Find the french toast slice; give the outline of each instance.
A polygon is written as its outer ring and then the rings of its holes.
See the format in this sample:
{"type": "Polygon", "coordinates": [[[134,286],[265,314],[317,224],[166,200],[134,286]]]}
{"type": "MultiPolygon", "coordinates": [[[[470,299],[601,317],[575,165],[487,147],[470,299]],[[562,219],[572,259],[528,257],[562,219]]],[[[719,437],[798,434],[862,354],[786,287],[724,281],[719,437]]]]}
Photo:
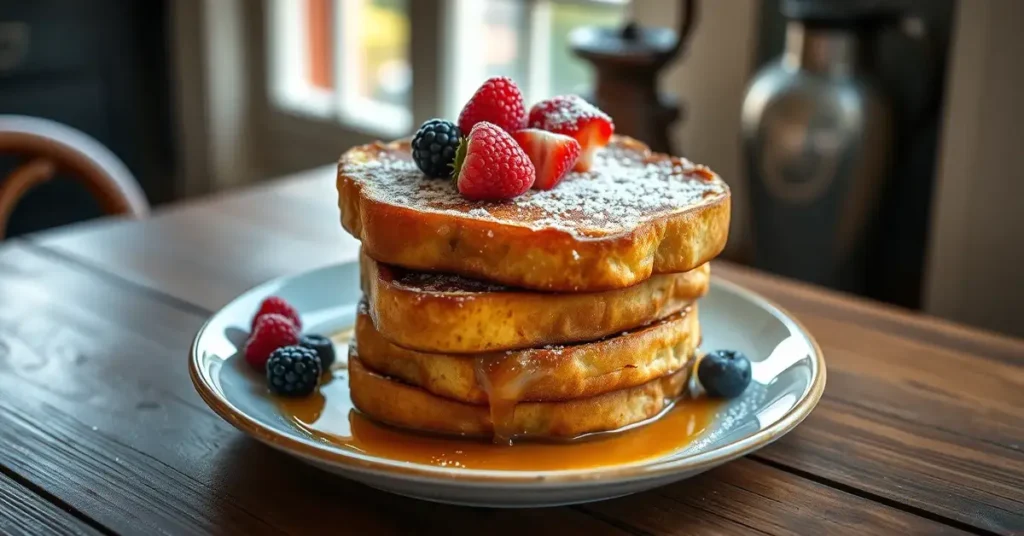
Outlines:
{"type": "Polygon", "coordinates": [[[696,305],[689,306],[680,312],[641,328],[598,341],[567,346],[550,346],[533,349],[466,355],[418,352],[392,344],[377,331],[363,303],[357,315],[355,330],[355,345],[361,362],[369,369],[423,389],[435,395],[473,405],[492,406],[498,411],[524,401],[563,401],[637,386],[691,365],[701,338],[696,305]]]}
{"type": "Polygon", "coordinates": [[[516,289],[448,274],[412,271],[376,262],[363,252],[360,261],[362,285],[374,326],[381,336],[398,345],[415,350],[438,353],[473,353],[531,348],[547,345],[591,341],[638,327],[679,312],[707,293],[709,287],[710,269],[708,263],[685,273],[656,275],[639,284],[627,288],[591,293],[548,293],[516,289]]]}
{"type": "Polygon", "coordinates": [[[378,261],[414,270],[445,272],[521,288],[563,292],[593,292],[627,287],[645,281],[650,275],[691,271],[717,256],[725,248],[730,220],[730,189],[714,172],[683,159],[651,152],[647,146],[632,138],[617,136],[596,155],[591,171],[570,173],[552,190],[531,190],[513,199],[500,202],[470,201],[460,196],[452,180],[426,178],[411,160],[408,140],[357,146],[342,154],[338,164],[337,185],[342,226],[360,241],[367,254],[378,261]]]}
{"type": "MultiPolygon", "coordinates": [[[[615,430],[655,417],[685,392],[690,372],[689,367],[631,388],[608,392],[597,396],[558,402],[526,402],[515,407],[508,437],[539,439],[568,439],[591,433],[615,430]]],[[[468,404],[437,396],[424,390],[378,374],[364,366],[354,349],[349,358],[349,384],[353,403],[358,410],[372,419],[402,428],[425,432],[462,436],[499,437],[486,407],[468,404]]]]}

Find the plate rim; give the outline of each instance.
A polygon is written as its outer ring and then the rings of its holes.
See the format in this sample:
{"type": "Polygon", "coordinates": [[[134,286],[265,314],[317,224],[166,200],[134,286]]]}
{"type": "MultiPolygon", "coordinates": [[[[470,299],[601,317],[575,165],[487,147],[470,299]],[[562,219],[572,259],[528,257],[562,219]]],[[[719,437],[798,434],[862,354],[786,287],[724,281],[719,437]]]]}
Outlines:
{"type": "Polygon", "coordinates": [[[540,484],[585,485],[597,482],[609,483],[662,478],[678,473],[700,472],[756,451],[791,431],[805,419],[817,405],[825,389],[827,374],[823,351],[816,340],[802,323],[777,303],[735,282],[720,278],[712,278],[710,285],[722,287],[756,304],[790,327],[795,327],[808,343],[816,373],[806,394],[775,423],[733,443],[704,452],[676,459],[643,461],[635,463],[594,468],[548,471],[487,470],[443,468],[376,457],[345,450],[309,439],[288,435],[250,416],[230,402],[202,373],[199,344],[209,325],[222,311],[259,290],[319,272],[344,269],[357,261],[332,264],[294,274],[278,277],[251,287],[210,315],[198,329],[190,346],[189,357],[189,375],[194,387],[202,400],[220,417],[239,430],[269,446],[308,461],[370,476],[388,477],[434,483],[450,483],[462,485],[493,484],[534,486],[540,484]]]}

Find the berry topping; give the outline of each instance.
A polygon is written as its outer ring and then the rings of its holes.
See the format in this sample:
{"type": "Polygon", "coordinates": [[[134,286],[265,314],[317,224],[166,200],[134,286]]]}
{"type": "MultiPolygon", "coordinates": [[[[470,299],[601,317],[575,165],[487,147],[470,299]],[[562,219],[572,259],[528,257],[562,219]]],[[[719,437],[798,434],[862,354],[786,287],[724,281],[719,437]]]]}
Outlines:
{"type": "Polygon", "coordinates": [[[251,325],[251,331],[255,331],[255,327],[259,318],[267,314],[279,314],[291,320],[297,330],[301,331],[302,327],[301,319],[296,309],[281,297],[273,296],[267,298],[262,302],[258,311],[253,318],[251,325]]]}
{"type": "Polygon", "coordinates": [[[574,138],[538,129],[529,128],[514,132],[513,137],[530,159],[536,169],[536,179],[533,185],[534,189],[548,190],[556,186],[573,166],[581,154],[581,146],[574,138]]]}
{"type": "Polygon", "coordinates": [[[716,350],[705,355],[701,360],[698,367],[698,378],[708,395],[713,397],[732,398],[741,394],[751,382],[751,364],[748,358],[741,352],[732,350],[716,350]]]}
{"type": "Polygon", "coordinates": [[[532,107],[529,116],[529,127],[536,128],[573,137],[581,144],[582,152],[574,167],[575,171],[586,171],[590,169],[595,151],[608,144],[614,131],[614,124],[609,116],[577,95],[564,95],[541,101],[532,107]]]}
{"type": "Polygon", "coordinates": [[[457,187],[459,191],[465,198],[473,200],[500,200],[513,198],[527,191],[534,183],[536,176],[535,169],[529,158],[512,137],[494,124],[487,122],[482,122],[474,126],[468,137],[460,146],[456,157],[457,187]]]}
{"type": "Polygon", "coordinates": [[[282,347],[297,344],[299,339],[298,330],[290,319],[282,315],[274,313],[269,313],[260,317],[246,345],[244,353],[246,361],[257,370],[263,370],[272,352],[282,347]]]}
{"type": "Polygon", "coordinates": [[[302,337],[300,341],[300,345],[315,351],[320,359],[323,370],[326,371],[332,367],[336,358],[334,345],[331,340],[323,336],[315,334],[309,334],[302,337]]]}
{"type": "Polygon", "coordinates": [[[411,144],[413,160],[418,168],[429,177],[438,178],[451,176],[454,159],[462,135],[460,129],[450,121],[439,119],[430,119],[423,124],[414,136],[411,144]]]}
{"type": "Polygon", "coordinates": [[[513,80],[507,77],[494,77],[487,80],[475,93],[466,104],[460,114],[458,121],[458,127],[464,133],[468,133],[477,123],[485,121],[496,125],[507,132],[513,132],[524,127],[526,123],[526,115],[522,93],[513,80]]]}
{"type": "Polygon", "coordinates": [[[704,165],[696,165],[693,170],[692,173],[698,176],[702,179],[708,181],[712,181],[715,177],[715,173],[708,167],[704,165]]]}
{"type": "Polygon", "coordinates": [[[323,369],[320,359],[315,351],[301,346],[294,345],[280,348],[274,351],[267,362],[266,369],[268,385],[271,391],[277,394],[287,396],[305,396],[310,394],[316,389],[323,369]]]}

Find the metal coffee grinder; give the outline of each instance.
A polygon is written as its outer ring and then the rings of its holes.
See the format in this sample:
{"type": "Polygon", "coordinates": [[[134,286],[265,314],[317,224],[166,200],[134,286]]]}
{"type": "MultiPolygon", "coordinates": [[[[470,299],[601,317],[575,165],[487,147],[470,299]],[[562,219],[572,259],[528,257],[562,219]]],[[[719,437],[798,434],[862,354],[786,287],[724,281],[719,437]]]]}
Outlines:
{"type": "Polygon", "coordinates": [[[753,264],[776,273],[852,292],[863,292],[867,238],[890,162],[892,141],[892,113],[888,101],[873,76],[873,44],[877,33],[897,25],[905,16],[892,1],[880,0],[782,0],[782,12],[788,19],[783,57],[759,71],[748,88],[742,110],[742,130],[745,164],[749,181],[752,216],[753,264]]]}

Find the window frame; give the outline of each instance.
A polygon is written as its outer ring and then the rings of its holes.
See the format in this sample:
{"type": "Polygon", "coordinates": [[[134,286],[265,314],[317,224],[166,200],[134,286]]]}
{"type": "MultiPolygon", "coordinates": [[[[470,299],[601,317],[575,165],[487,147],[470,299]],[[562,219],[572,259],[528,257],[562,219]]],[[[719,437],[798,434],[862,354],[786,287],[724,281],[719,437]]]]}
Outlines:
{"type": "MultiPolygon", "coordinates": [[[[279,106],[270,86],[273,60],[270,55],[274,0],[264,0],[260,2],[245,2],[251,10],[251,60],[249,85],[253,92],[252,105],[262,143],[263,169],[274,174],[295,171],[338,158],[341,148],[378,139],[391,139],[407,134],[430,117],[454,117],[462,106],[455,85],[459,79],[456,47],[462,36],[455,35],[459,27],[456,18],[461,4],[480,0],[409,0],[410,35],[409,56],[413,79],[410,98],[411,120],[409,129],[403,134],[391,129],[376,128],[380,125],[335,113],[311,113],[279,106]]],[[[547,50],[542,41],[545,32],[535,32],[551,14],[550,6],[557,4],[619,4],[622,0],[523,0],[526,15],[522,19],[520,29],[525,45],[527,101],[536,100],[540,94],[546,94],[549,82],[548,68],[537,56],[538,52],[547,50]]],[[[336,50],[334,70],[341,73],[341,54],[336,50]]]]}

